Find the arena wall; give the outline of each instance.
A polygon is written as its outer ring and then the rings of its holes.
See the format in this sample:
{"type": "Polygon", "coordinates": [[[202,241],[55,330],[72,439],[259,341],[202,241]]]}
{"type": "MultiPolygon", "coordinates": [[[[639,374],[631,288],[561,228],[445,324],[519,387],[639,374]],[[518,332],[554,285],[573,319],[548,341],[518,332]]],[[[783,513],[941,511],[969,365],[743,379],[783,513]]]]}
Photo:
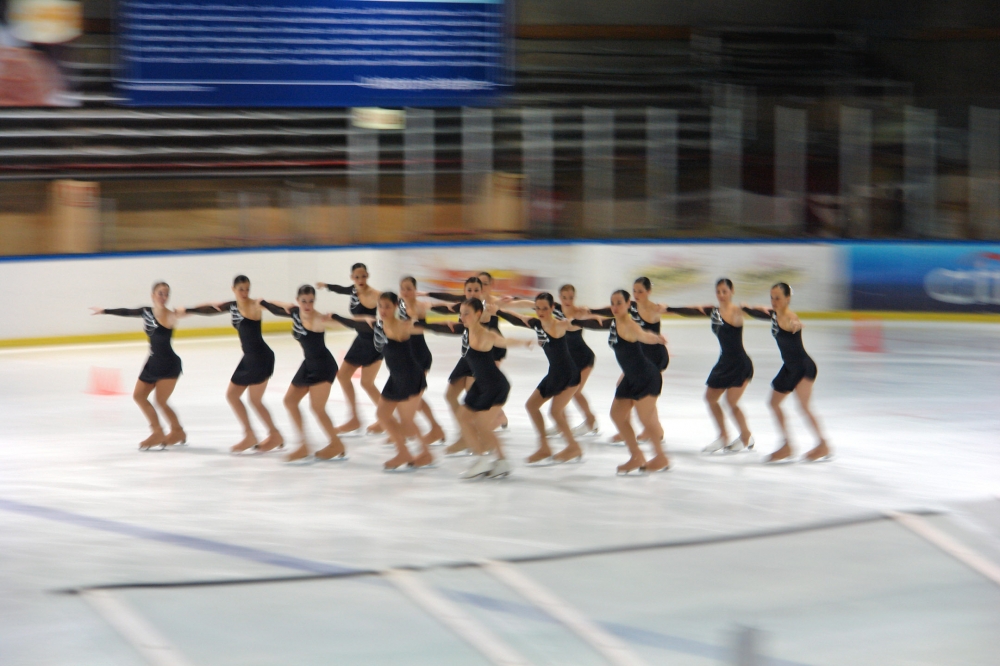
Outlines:
{"type": "MultiPolygon", "coordinates": [[[[0,261],[0,296],[8,314],[0,320],[0,346],[71,343],[143,338],[137,320],[91,315],[87,307],[136,307],[148,303],[152,282],[166,280],[172,287],[172,306],[230,300],[232,277],[244,273],[252,279],[252,296],[291,301],[299,285],[320,281],[346,284],[352,263],[367,263],[373,287],[394,290],[401,276],[415,275],[422,290],[459,290],[465,277],[485,269],[495,275],[500,292],[522,294],[557,290],[563,283],[574,283],[581,304],[603,306],[614,289],[629,288],[636,277],[644,274],[652,280],[656,300],[677,305],[713,303],[715,280],[724,276],[734,280],[739,301],[767,304],[769,287],[779,280],[793,285],[795,310],[815,316],[851,316],[851,309],[911,312],[1000,313],[1000,275],[992,267],[1000,264],[1000,245],[960,244],[746,242],[476,242],[358,247],[225,250],[19,258],[0,261]],[[931,286],[926,299],[913,296],[926,282],[931,286]],[[879,284],[879,300],[872,302],[870,292],[879,284]],[[922,257],[920,265],[904,256],[922,257]]],[[[233,334],[225,316],[184,319],[178,334],[233,334]]],[[[345,298],[322,292],[319,301],[322,310],[346,313],[345,298]]],[[[283,330],[289,325],[268,316],[267,330],[283,330]]]]}

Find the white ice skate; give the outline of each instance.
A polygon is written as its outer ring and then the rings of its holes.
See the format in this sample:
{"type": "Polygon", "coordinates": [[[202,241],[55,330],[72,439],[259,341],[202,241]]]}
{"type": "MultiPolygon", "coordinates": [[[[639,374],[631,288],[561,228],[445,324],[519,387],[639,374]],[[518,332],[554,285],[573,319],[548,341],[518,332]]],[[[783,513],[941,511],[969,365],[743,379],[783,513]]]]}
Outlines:
{"type": "Polygon", "coordinates": [[[709,454],[713,454],[725,450],[727,447],[727,443],[723,437],[719,437],[711,443],[703,448],[702,453],[709,454]]]}
{"type": "Polygon", "coordinates": [[[480,456],[473,465],[460,475],[460,478],[468,480],[489,476],[492,472],[497,461],[487,456],[480,456]]]}

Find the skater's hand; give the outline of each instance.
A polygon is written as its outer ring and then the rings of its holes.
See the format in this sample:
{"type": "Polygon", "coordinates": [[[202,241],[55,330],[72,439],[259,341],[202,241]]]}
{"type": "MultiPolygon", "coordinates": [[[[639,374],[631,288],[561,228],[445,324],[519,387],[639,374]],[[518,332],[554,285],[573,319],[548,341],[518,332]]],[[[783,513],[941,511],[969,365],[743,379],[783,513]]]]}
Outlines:
{"type": "Polygon", "coordinates": [[[667,341],[666,337],[662,334],[660,334],[657,336],[659,343],[665,346],[667,345],[667,341]]]}
{"type": "Polygon", "coordinates": [[[325,289],[327,288],[327,284],[323,282],[318,282],[314,285],[319,289],[325,289]]]}
{"type": "Polygon", "coordinates": [[[92,315],[99,315],[104,314],[104,309],[99,307],[91,307],[88,309],[92,310],[92,315]]]}

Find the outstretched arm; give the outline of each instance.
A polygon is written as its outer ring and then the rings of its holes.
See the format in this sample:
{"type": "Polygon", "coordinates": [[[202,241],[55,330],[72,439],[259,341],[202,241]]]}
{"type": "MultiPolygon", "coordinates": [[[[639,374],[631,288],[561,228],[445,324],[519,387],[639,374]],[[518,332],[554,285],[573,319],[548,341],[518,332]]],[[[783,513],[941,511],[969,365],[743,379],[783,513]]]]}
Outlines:
{"type": "Polygon", "coordinates": [[[430,298],[441,301],[457,303],[461,303],[466,299],[464,295],[460,295],[447,292],[429,292],[425,295],[430,298]]]}
{"type": "Polygon", "coordinates": [[[144,308],[135,308],[131,309],[123,308],[119,308],[107,309],[95,307],[91,307],[93,316],[103,314],[124,317],[142,317],[144,308]]]}
{"type": "Polygon", "coordinates": [[[344,295],[349,295],[353,293],[354,287],[352,286],[343,286],[334,284],[330,284],[322,282],[317,282],[315,287],[322,289],[324,288],[333,292],[344,295]]]}
{"type": "Polygon", "coordinates": [[[344,317],[338,314],[333,313],[333,314],[326,315],[325,320],[339,323],[344,326],[355,330],[360,333],[371,333],[374,331],[373,326],[366,321],[362,321],[344,317]]]}
{"type": "Polygon", "coordinates": [[[646,344],[655,345],[666,345],[668,340],[661,334],[654,333],[646,330],[639,327],[639,330],[637,338],[638,341],[646,344]]]}
{"type": "Polygon", "coordinates": [[[588,312],[593,315],[596,315],[604,317],[612,317],[613,315],[609,306],[604,308],[596,309],[592,309],[588,312]]]}
{"type": "Polygon", "coordinates": [[[274,315],[284,317],[291,317],[291,310],[293,306],[291,304],[267,301],[262,299],[260,302],[261,307],[265,308],[274,315]]]}
{"type": "Polygon", "coordinates": [[[180,316],[194,314],[210,316],[221,314],[228,311],[230,307],[235,301],[230,302],[210,303],[201,305],[191,308],[178,308],[178,312],[180,316]]]}
{"type": "Polygon", "coordinates": [[[666,307],[666,313],[682,316],[693,317],[711,316],[712,306],[695,306],[693,307],[666,307]]]}
{"type": "Polygon", "coordinates": [[[534,340],[527,340],[516,338],[507,338],[493,331],[488,331],[492,336],[493,343],[495,347],[508,348],[519,346],[530,348],[534,345],[534,340]]]}
{"type": "Polygon", "coordinates": [[[603,318],[601,319],[573,319],[571,323],[574,326],[581,328],[596,330],[609,330],[613,319],[607,318],[603,318]]]}
{"type": "Polygon", "coordinates": [[[432,312],[447,314],[457,314],[460,309],[460,303],[456,302],[451,305],[439,305],[433,306],[429,308],[432,312]]]}
{"type": "Polygon", "coordinates": [[[744,305],[743,304],[742,309],[744,313],[753,318],[763,320],[770,320],[773,312],[774,311],[769,308],[761,306],[752,307],[744,305]]]}
{"type": "Polygon", "coordinates": [[[464,325],[459,322],[433,323],[421,322],[415,324],[415,328],[430,331],[438,334],[451,335],[461,335],[465,330],[464,325]]]}
{"type": "Polygon", "coordinates": [[[529,328],[527,321],[527,318],[515,313],[511,313],[498,309],[497,314],[498,317],[518,327],[529,328]]]}

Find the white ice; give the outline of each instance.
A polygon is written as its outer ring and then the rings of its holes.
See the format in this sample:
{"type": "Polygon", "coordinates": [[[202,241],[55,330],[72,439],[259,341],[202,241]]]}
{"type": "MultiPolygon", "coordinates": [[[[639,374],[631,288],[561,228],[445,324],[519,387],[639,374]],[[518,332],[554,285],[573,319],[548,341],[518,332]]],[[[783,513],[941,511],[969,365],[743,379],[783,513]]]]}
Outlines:
{"type": "MultiPolygon", "coordinates": [[[[0,360],[0,664],[142,664],[143,658],[79,598],[52,591],[115,584],[283,577],[341,570],[431,566],[419,575],[534,663],[603,664],[595,652],[524,599],[478,569],[433,568],[438,565],[724,537],[873,516],[889,511],[936,511],[927,521],[996,565],[1000,564],[1000,332],[996,325],[885,323],[882,352],[854,351],[851,323],[808,321],[803,341],[820,368],[812,402],[837,457],[829,464],[765,466],[760,461],[779,442],[766,402],[780,359],[766,324],[748,323],[744,340],[757,372],[743,400],[758,452],[710,458],[697,453],[717,436],[703,400],[704,381],[717,356],[718,346],[705,321],[665,322],[671,355],[659,408],[674,469],[649,478],[618,478],[613,471],[627,453],[602,443],[613,433],[608,415],[618,369],[602,333],[586,333],[598,364],[585,390],[602,426],[601,438],[584,438],[586,461],[580,465],[528,469],[520,461],[537,443],[522,405],[546,370],[542,351],[513,349],[503,367],[513,387],[506,409],[511,428],[501,436],[516,470],[504,481],[461,482],[457,475],[470,461],[445,458],[437,469],[390,476],[380,469],[393,452],[378,438],[345,439],[351,458],[347,463],[288,467],[280,454],[233,457],[227,450],[242,434],[222,395],[241,353],[235,337],[175,340],[186,370],[171,401],[189,434],[189,447],[160,453],[135,450],[148,430],[129,393],[146,356],[140,343],[5,350],[0,360]],[[96,396],[85,392],[92,367],[119,370],[126,395],[96,396]]],[[[736,625],[757,627],[775,664],[995,664],[1000,650],[1000,588],[895,522],[879,522],[708,545],[626,551],[516,566],[633,647],[649,663],[711,664],[724,659],[736,625]]],[[[380,578],[116,592],[195,664],[485,663],[485,658],[380,578]]],[[[278,362],[265,399],[288,441],[293,433],[281,399],[302,357],[297,342],[287,334],[267,336],[278,362]]],[[[460,347],[457,338],[428,336],[435,360],[426,395],[451,436],[456,429],[442,396],[460,347]]],[[[804,452],[814,441],[791,398],[785,403],[796,449],[804,452]]],[[[336,386],[328,409],[338,423],[348,412],[336,386]]],[[[340,358],[352,335],[330,332],[327,343],[340,358]]],[[[319,429],[305,409],[312,445],[322,444],[319,429]]],[[[363,414],[370,423],[374,409],[359,390],[363,414]]]]}

